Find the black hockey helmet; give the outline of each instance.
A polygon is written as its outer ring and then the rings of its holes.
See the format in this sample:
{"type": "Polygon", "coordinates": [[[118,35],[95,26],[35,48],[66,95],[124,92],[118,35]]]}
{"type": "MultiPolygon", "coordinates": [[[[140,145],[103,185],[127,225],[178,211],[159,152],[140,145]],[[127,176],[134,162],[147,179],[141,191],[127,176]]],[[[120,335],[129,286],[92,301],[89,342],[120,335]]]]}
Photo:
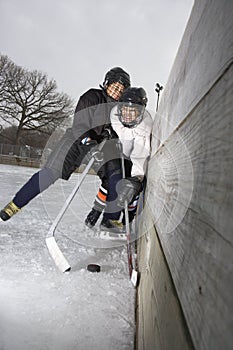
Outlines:
{"type": "Polygon", "coordinates": [[[103,86],[105,89],[110,85],[113,83],[119,82],[121,84],[126,88],[130,86],[130,78],[129,74],[119,67],[114,67],[107,72],[104,79],[103,86]]]}
{"type": "Polygon", "coordinates": [[[146,91],[141,87],[128,87],[122,94],[119,100],[118,107],[118,115],[121,122],[124,126],[129,127],[134,127],[140,123],[142,121],[145,108],[147,104],[147,98],[146,91]]]}

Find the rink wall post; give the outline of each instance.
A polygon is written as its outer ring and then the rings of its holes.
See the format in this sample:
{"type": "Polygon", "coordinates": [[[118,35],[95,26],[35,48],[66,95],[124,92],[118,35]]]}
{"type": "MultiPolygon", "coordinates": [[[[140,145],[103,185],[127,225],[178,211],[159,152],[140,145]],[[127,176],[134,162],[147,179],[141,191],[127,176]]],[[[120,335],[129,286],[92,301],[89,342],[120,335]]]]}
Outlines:
{"type": "Polygon", "coordinates": [[[140,272],[140,281],[137,293],[137,337],[136,346],[138,350],[190,349],[207,350],[232,349],[233,343],[233,272],[233,214],[233,178],[232,174],[233,150],[233,2],[229,0],[204,0],[195,2],[171,72],[163,93],[153,127],[152,154],[149,164],[147,188],[138,244],[138,268],[140,272]]]}

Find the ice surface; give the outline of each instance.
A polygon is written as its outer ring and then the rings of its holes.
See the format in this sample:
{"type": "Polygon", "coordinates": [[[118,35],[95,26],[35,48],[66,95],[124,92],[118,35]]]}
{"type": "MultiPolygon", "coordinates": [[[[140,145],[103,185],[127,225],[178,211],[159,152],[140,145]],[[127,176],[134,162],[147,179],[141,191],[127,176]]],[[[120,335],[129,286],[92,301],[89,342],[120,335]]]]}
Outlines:
{"type": "MultiPolygon", "coordinates": [[[[41,195],[35,199],[19,213],[7,222],[0,222],[0,350],[84,350],[99,349],[103,350],[128,349],[133,349],[134,334],[135,330],[134,315],[135,291],[129,279],[128,274],[126,244],[106,241],[96,238],[91,230],[85,229],[83,223],[86,215],[90,209],[99,185],[98,177],[88,175],[80,191],[59,225],[56,238],[62,251],[72,267],[72,272],[63,274],[57,269],[48,252],[45,242],[45,238],[50,226],[78,179],[79,174],[73,174],[69,182],[60,180],[41,195]],[[90,263],[97,263],[101,265],[101,273],[89,273],[85,267],[90,263]]],[[[1,208],[12,199],[15,193],[28,178],[37,170],[30,168],[4,165],[0,165],[0,179],[1,189],[0,204],[1,208]]]]}

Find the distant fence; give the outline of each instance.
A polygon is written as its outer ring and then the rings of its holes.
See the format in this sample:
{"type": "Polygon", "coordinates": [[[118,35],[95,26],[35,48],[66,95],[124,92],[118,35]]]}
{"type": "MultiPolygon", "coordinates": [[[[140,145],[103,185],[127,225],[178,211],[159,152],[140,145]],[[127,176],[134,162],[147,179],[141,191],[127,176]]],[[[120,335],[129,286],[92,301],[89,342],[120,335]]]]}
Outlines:
{"type": "MultiPolygon", "coordinates": [[[[42,160],[42,155],[43,157],[43,164],[50,152],[48,152],[48,154],[42,149],[29,146],[5,144],[0,144],[0,164],[5,164],[23,166],[33,167],[38,168],[41,166],[42,160]]],[[[82,165],[74,172],[82,172],[85,167],[86,166],[82,165]]],[[[96,174],[94,170],[90,169],[88,173],[94,175],[96,174]]]]}
{"type": "Polygon", "coordinates": [[[20,145],[4,144],[0,144],[0,155],[15,156],[22,158],[27,158],[40,159],[42,155],[43,151],[43,149],[33,147],[26,145],[20,145]]]}
{"type": "Polygon", "coordinates": [[[26,145],[0,144],[0,163],[3,164],[17,165],[21,166],[40,167],[40,163],[42,154],[43,153],[43,149],[33,147],[26,145]]]}

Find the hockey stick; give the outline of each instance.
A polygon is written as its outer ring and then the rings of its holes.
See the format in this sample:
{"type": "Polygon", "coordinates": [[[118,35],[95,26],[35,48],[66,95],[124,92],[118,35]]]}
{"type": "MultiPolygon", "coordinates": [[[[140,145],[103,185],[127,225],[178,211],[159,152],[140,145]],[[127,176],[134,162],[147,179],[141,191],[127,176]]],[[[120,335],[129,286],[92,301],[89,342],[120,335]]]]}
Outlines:
{"type": "MultiPolygon", "coordinates": [[[[55,236],[55,231],[58,225],[69,206],[80,187],[86,176],[93,164],[95,159],[94,154],[93,154],[92,158],[91,158],[81,176],[78,182],[71,193],[60,211],[52,224],[46,237],[46,244],[50,254],[58,268],[63,272],[68,272],[71,268],[70,264],[68,262],[61,251],[55,239],[54,234],[55,236]]],[[[100,144],[97,150],[98,151],[102,150],[103,147],[106,141],[106,139],[104,139],[100,144]]]]}
{"type": "MultiPolygon", "coordinates": [[[[133,264],[132,253],[130,239],[131,234],[130,229],[129,218],[128,207],[128,203],[126,199],[125,202],[124,206],[125,214],[126,231],[127,243],[127,248],[128,266],[130,279],[134,287],[138,286],[137,285],[138,276],[138,272],[134,269],[133,264]]],[[[121,146],[121,158],[122,172],[122,176],[124,180],[125,178],[125,174],[124,157],[122,148],[122,144],[121,146]]]]}

